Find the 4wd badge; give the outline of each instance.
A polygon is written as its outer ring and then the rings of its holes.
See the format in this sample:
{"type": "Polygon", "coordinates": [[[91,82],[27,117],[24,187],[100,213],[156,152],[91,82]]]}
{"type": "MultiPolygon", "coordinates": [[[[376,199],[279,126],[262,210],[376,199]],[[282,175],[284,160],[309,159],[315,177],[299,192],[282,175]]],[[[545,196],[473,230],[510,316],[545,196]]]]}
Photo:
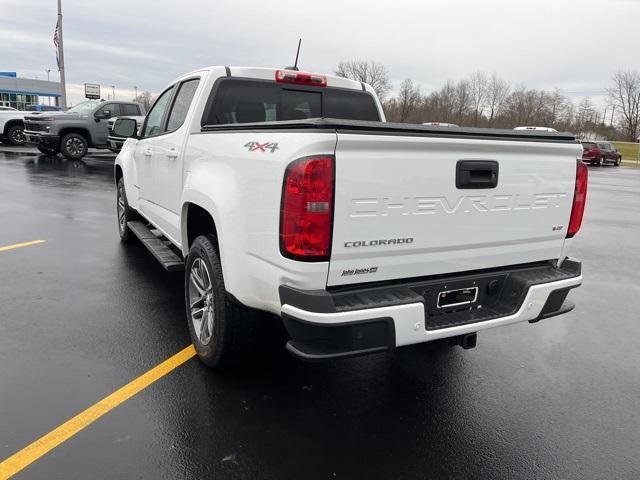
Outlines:
{"type": "Polygon", "coordinates": [[[273,154],[279,148],[277,142],[267,142],[263,143],[255,142],[249,142],[244,145],[245,149],[246,147],[251,152],[255,151],[259,151],[264,152],[269,151],[273,154]]]}

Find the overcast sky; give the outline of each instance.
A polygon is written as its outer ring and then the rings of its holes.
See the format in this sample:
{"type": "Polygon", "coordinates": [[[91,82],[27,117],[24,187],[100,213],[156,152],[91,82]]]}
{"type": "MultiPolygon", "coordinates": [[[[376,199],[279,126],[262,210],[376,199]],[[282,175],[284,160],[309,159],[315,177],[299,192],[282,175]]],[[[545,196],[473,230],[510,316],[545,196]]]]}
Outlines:
{"type": "MultiPolygon", "coordinates": [[[[559,88],[573,98],[588,96],[600,104],[613,72],[619,69],[640,70],[640,35],[640,0],[545,0],[335,1],[259,1],[183,0],[175,1],[111,0],[102,3],[89,0],[63,0],[65,57],[70,100],[75,103],[83,99],[82,83],[101,83],[105,99],[115,84],[117,98],[133,98],[133,86],[156,93],[174,78],[190,70],[207,65],[287,66],[293,62],[298,36],[303,36],[300,67],[313,72],[330,72],[340,60],[369,59],[385,64],[396,88],[401,80],[408,77],[420,84],[424,94],[439,87],[448,79],[461,79],[476,70],[495,72],[513,83],[536,88],[559,88]]],[[[0,0],[0,70],[18,71],[21,76],[46,79],[46,68],[55,69],[55,51],[52,41],[57,11],[57,0],[0,0]]],[[[58,79],[57,70],[51,71],[51,79],[58,79]]]]}

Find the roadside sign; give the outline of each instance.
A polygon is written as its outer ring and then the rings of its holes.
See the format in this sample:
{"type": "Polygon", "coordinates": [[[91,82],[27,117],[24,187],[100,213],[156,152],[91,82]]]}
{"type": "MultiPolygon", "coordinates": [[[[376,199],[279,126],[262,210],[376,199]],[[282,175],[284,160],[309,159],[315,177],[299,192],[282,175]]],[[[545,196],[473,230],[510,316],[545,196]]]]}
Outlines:
{"type": "Polygon", "coordinates": [[[85,97],[88,99],[100,99],[101,95],[100,94],[100,85],[98,84],[90,84],[86,83],[84,84],[85,90],[85,97]]]}

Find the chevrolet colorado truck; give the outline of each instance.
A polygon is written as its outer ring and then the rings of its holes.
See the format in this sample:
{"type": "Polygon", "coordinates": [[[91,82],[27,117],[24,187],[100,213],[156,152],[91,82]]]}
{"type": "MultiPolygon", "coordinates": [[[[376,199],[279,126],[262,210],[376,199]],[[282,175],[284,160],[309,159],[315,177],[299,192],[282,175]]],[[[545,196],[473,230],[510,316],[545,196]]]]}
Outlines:
{"type": "Polygon", "coordinates": [[[21,146],[26,143],[26,138],[24,134],[24,117],[28,112],[13,109],[9,110],[4,110],[0,111],[0,141],[9,143],[10,145],[21,146]]]}
{"type": "Polygon", "coordinates": [[[25,116],[25,135],[28,143],[35,144],[42,153],[49,155],[61,154],[68,159],[75,160],[83,158],[87,153],[89,148],[108,148],[108,120],[114,116],[125,115],[140,115],[144,113],[143,105],[133,102],[109,101],[85,101],[64,112],[54,112],[36,113],[25,116]]]}
{"type": "Polygon", "coordinates": [[[299,359],[318,360],[374,353],[444,338],[469,349],[475,345],[477,331],[520,322],[534,322],[572,310],[566,294],[582,283],[581,263],[566,256],[573,236],[579,231],[586,200],[587,169],[580,159],[583,149],[571,134],[525,131],[443,127],[386,123],[381,105],[370,85],[338,77],[287,70],[259,68],[211,67],[189,73],[171,84],[160,94],[137,134],[135,119],[122,119],[114,125],[115,135],[128,137],[115,161],[116,202],[119,233],[122,242],[137,236],[167,270],[185,270],[184,291],[189,332],[200,359],[211,367],[244,359],[265,340],[259,329],[275,316],[281,318],[290,338],[285,348],[299,359]]]}

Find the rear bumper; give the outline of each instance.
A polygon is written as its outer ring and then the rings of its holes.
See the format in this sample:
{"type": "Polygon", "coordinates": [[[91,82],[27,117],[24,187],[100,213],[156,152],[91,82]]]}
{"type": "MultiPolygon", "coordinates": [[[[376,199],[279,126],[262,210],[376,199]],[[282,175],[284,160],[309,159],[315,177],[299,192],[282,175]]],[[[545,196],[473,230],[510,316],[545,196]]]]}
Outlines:
{"type": "Polygon", "coordinates": [[[486,329],[525,321],[534,322],[570,311],[574,305],[566,300],[568,292],[582,283],[580,263],[573,260],[566,260],[559,269],[548,264],[527,266],[426,280],[407,281],[395,284],[334,291],[303,291],[284,286],[280,286],[281,316],[291,338],[287,345],[287,350],[295,356],[307,360],[319,360],[360,355],[389,350],[402,346],[473,333],[486,329]],[[439,291],[476,285],[480,293],[476,302],[449,311],[438,309],[436,304],[439,291]]]}

